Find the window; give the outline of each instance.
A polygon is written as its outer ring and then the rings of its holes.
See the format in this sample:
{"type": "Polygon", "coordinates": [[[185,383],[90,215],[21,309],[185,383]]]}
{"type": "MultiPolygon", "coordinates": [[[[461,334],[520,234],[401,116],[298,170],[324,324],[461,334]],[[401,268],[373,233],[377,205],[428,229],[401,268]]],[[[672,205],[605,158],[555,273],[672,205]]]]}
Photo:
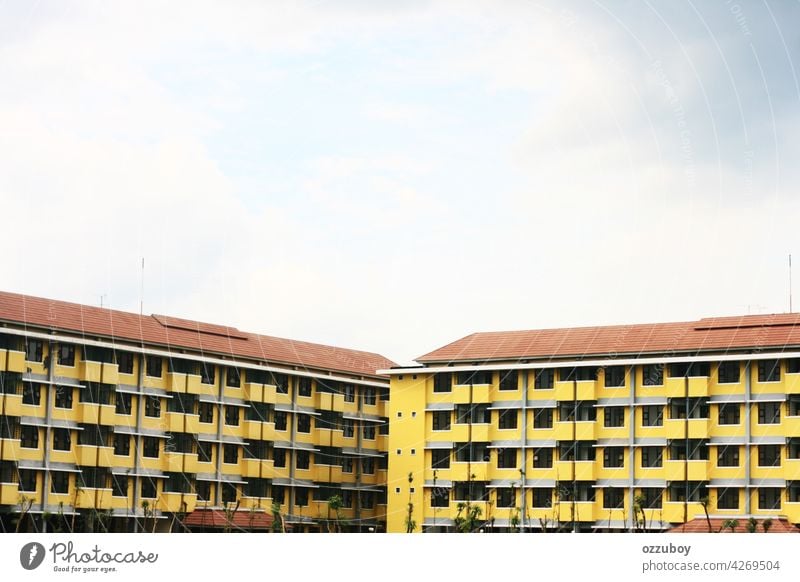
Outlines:
{"type": "Polygon", "coordinates": [[[366,424],[363,428],[363,438],[367,440],[375,440],[375,426],[371,424],[366,424]]]}
{"type": "Polygon", "coordinates": [[[43,358],[43,341],[32,339],[26,339],[25,344],[25,354],[26,352],[25,360],[33,362],[42,362],[43,358]]]}
{"type": "Polygon", "coordinates": [[[156,418],[161,416],[161,403],[160,398],[153,396],[147,396],[145,402],[145,416],[152,417],[156,417],[156,418]]]}
{"type": "Polygon", "coordinates": [[[362,473],[370,475],[375,473],[375,459],[371,457],[366,457],[361,460],[362,473]]]}
{"type": "Polygon", "coordinates": [[[507,449],[497,449],[497,468],[517,468],[517,450],[509,448],[507,449]]]}
{"type": "Polygon", "coordinates": [[[603,509],[616,509],[623,508],[624,504],[624,498],[625,490],[622,488],[611,487],[603,489],[603,509]]]}
{"type": "Polygon", "coordinates": [[[739,509],[739,489],[735,488],[727,488],[725,489],[719,489],[717,499],[717,509],[722,510],[739,509]]]}
{"type": "Polygon", "coordinates": [[[269,422],[272,417],[272,406],[266,403],[251,401],[248,408],[245,409],[245,419],[249,421],[269,422]]]}
{"type": "Polygon", "coordinates": [[[269,481],[265,479],[260,479],[255,478],[251,479],[248,479],[245,485],[245,495],[249,497],[260,498],[264,498],[268,497],[268,487],[269,481]]]}
{"type": "Polygon", "coordinates": [[[553,409],[545,408],[540,409],[535,409],[533,424],[534,429],[553,429],[553,409]]]}
{"type": "Polygon", "coordinates": [[[54,471],[50,471],[51,485],[51,492],[55,494],[66,494],[69,490],[69,472],[54,471]]]}
{"type": "Polygon", "coordinates": [[[498,411],[498,425],[499,429],[516,429],[518,426],[518,415],[519,417],[518,410],[508,409],[498,411]]]}
{"type": "Polygon", "coordinates": [[[162,371],[163,365],[162,358],[155,356],[149,356],[145,356],[146,366],[146,375],[150,377],[155,377],[159,378],[162,377],[162,371]]]}
{"type": "Polygon", "coordinates": [[[559,402],[559,419],[561,422],[568,421],[595,421],[597,410],[592,402],[559,402]]]}
{"type": "Polygon", "coordinates": [[[450,450],[446,449],[434,449],[431,451],[432,461],[431,467],[434,469],[446,469],[450,468],[450,450]]]}
{"type": "Polygon", "coordinates": [[[173,452],[185,454],[192,454],[194,451],[194,444],[195,440],[193,435],[188,433],[175,433],[171,433],[164,449],[169,452],[173,452]]]}
{"type": "Polygon", "coordinates": [[[372,492],[364,491],[360,491],[359,494],[360,504],[363,509],[370,509],[374,508],[375,502],[375,494],[372,492]]]}
{"type": "Polygon", "coordinates": [[[450,501],[450,491],[442,487],[438,487],[431,491],[431,507],[438,508],[449,507],[450,501]]]}
{"type": "Polygon", "coordinates": [[[275,448],[273,451],[273,463],[274,467],[281,468],[286,468],[286,450],[284,449],[275,448]]]}
{"type": "Polygon", "coordinates": [[[451,419],[452,415],[451,411],[447,410],[448,411],[436,411],[432,412],[432,430],[439,431],[450,430],[451,426],[451,419]]]}
{"type": "Polygon", "coordinates": [[[462,500],[479,501],[486,500],[488,496],[487,493],[486,483],[481,481],[465,481],[459,482],[457,481],[452,483],[453,499],[455,500],[464,501],[462,500]]]}
{"type": "Polygon", "coordinates": [[[497,488],[496,493],[497,507],[502,508],[506,508],[515,507],[516,503],[516,490],[513,488],[497,488]]]}
{"type": "Polygon", "coordinates": [[[758,382],[780,382],[780,360],[761,360],[758,364],[758,382]]]}
{"type": "Polygon", "coordinates": [[[354,421],[351,419],[343,419],[342,424],[343,438],[354,438],[354,421]]]}
{"type": "Polygon", "coordinates": [[[370,387],[362,387],[363,401],[364,405],[368,405],[373,406],[376,404],[376,393],[374,388],[370,387]]]}
{"type": "Polygon", "coordinates": [[[112,474],[112,496],[117,497],[128,497],[128,484],[129,480],[127,476],[122,475],[118,475],[112,474]]]}
{"type": "Polygon", "coordinates": [[[185,393],[174,393],[172,398],[167,400],[167,408],[169,412],[188,414],[194,413],[197,397],[195,394],[185,393]]]}
{"type": "Polygon", "coordinates": [[[758,424],[780,424],[781,403],[777,402],[762,402],[758,404],[758,424]]]}
{"type": "Polygon", "coordinates": [[[491,424],[491,411],[488,404],[475,404],[471,405],[467,404],[458,404],[456,407],[456,424],[465,424],[469,423],[478,424],[491,424]]]}
{"type": "Polygon", "coordinates": [[[589,366],[583,366],[585,367],[564,368],[560,369],[559,375],[560,381],[595,381],[597,374],[597,368],[589,366]]]}
{"type": "Polygon", "coordinates": [[[659,468],[663,466],[663,451],[661,447],[650,446],[652,447],[641,447],[641,466],[644,468],[659,468]]]}
{"type": "Polygon", "coordinates": [[[719,404],[718,425],[736,425],[740,424],[740,405],[736,403],[719,404]]]}
{"type": "Polygon", "coordinates": [[[275,411],[275,417],[274,415],[275,423],[275,429],[279,431],[285,431],[287,428],[287,419],[288,417],[286,412],[282,411],[275,411]]]}
{"type": "Polygon", "coordinates": [[[130,435],[117,433],[114,436],[114,455],[121,456],[129,456],[130,452],[130,435]]]}
{"type": "Polygon", "coordinates": [[[758,488],[758,503],[759,509],[766,510],[781,509],[781,497],[782,489],[778,488],[758,488]]]}
{"type": "Polygon", "coordinates": [[[310,397],[312,393],[312,382],[311,378],[307,377],[298,377],[298,396],[303,397],[310,397]]]}
{"type": "Polygon", "coordinates": [[[154,437],[143,437],[143,456],[150,458],[159,458],[159,439],[154,437]]]}
{"type": "Polygon", "coordinates": [[[259,459],[265,460],[270,458],[269,452],[270,448],[270,441],[254,440],[250,440],[244,448],[244,458],[259,459]]]}
{"type": "Polygon", "coordinates": [[[603,460],[603,466],[607,468],[622,468],[624,465],[624,447],[604,447],[603,460]]]}
{"type": "Polygon", "coordinates": [[[477,371],[473,372],[461,372],[457,373],[456,382],[459,385],[488,385],[492,384],[492,377],[493,373],[488,371],[477,371]]]}
{"type": "Polygon", "coordinates": [[[237,464],[239,455],[239,446],[235,444],[229,444],[227,443],[223,445],[223,462],[226,464],[237,464]]]}
{"type": "Polygon", "coordinates": [[[554,369],[542,369],[537,372],[535,378],[534,389],[552,389],[554,386],[554,369]]]}
{"type": "Polygon", "coordinates": [[[650,364],[642,366],[643,384],[645,386],[659,386],[663,385],[663,378],[664,364],[650,364]]]}
{"type": "Polygon", "coordinates": [[[198,406],[199,422],[208,424],[213,422],[214,404],[207,402],[199,402],[198,406]]]}
{"type": "Polygon", "coordinates": [[[132,353],[126,352],[117,352],[116,357],[118,368],[118,372],[124,374],[133,374],[134,357],[132,353]]]}
{"type": "Polygon", "coordinates": [[[70,430],[63,428],[53,428],[53,450],[69,451],[71,448],[71,439],[70,430]]]}
{"type": "Polygon", "coordinates": [[[786,368],[787,373],[800,373],[800,358],[795,358],[791,359],[786,359],[786,368]]]}
{"type": "Polygon", "coordinates": [[[534,449],[533,454],[533,468],[552,468],[553,464],[553,448],[541,448],[539,449],[534,449]]]}
{"type": "Polygon", "coordinates": [[[164,482],[164,492],[185,493],[191,493],[191,485],[185,474],[172,472],[166,474],[167,478],[164,482]]]}
{"type": "Polygon", "coordinates": [[[488,443],[476,442],[468,443],[455,443],[455,460],[458,462],[485,462],[489,460],[488,448],[488,443]]]}
{"type": "Polygon", "coordinates": [[[314,461],[316,465],[325,466],[339,466],[341,463],[341,448],[337,447],[319,446],[317,451],[314,455],[314,461]]]}
{"type": "Polygon", "coordinates": [[[78,433],[78,445],[105,446],[109,443],[109,427],[101,425],[91,424],[80,424],[81,429],[78,433]]]}
{"type": "Polygon", "coordinates": [[[56,408],[69,409],[73,408],[73,388],[65,386],[57,386],[55,390],[55,402],[54,404],[56,408]]]}
{"type": "Polygon", "coordinates": [[[532,489],[532,507],[537,508],[548,508],[552,506],[553,492],[553,488],[543,488],[537,487],[532,489]]]}
{"type": "Polygon", "coordinates": [[[86,385],[79,389],[79,401],[82,402],[92,403],[106,405],[110,403],[113,386],[109,384],[104,384],[92,382],[87,382],[86,385]]]}
{"type": "Polygon", "coordinates": [[[35,426],[23,425],[20,432],[20,446],[24,448],[34,449],[38,449],[39,445],[39,428],[35,426]]]}
{"type": "Polygon", "coordinates": [[[282,374],[268,373],[268,383],[274,385],[276,388],[276,394],[289,394],[289,378],[287,374],[282,374]]]}
{"type": "Polygon", "coordinates": [[[210,442],[204,441],[197,441],[198,462],[207,463],[212,462],[213,454],[214,444],[210,442]]]}
{"type": "Polygon", "coordinates": [[[379,426],[379,434],[382,435],[388,435],[390,426],[389,423],[388,418],[384,419],[383,420],[379,426]]]}
{"type": "Polygon", "coordinates": [[[671,400],[670,413],[671,418],[676,419],[683,419],[687,418],[687,411],[689,419],[705,419],[709,418],[709,408],[707,398],[697,397],[687,399],[681,398],[675,398],[671,400]]]}
{"type": "Polygon", "coordinates": [[[778,445],[758,445],[758,467],[776,467],[781,465],[781,447],[778,445]]]}
{"type": "Polygon", "coordinates": [[[239,426],[240,420],[240,409],[238,406],[226,405],[225,408],[225,424],[229,426],[239,426]]]}
{"type": "Polygon", "coordinates": [[[625,423],[625,407],[608,407],[604,409],[604,427],[624,427],[625,423]]]}
{"type": "Polygon", "coordinates": [[[646,427],[650,427],[663,426],[663,407],[661,406],[648,405],[642,407],[642,424],[646,427]]]}
{"type": "Polygon", "coordinates": [[[643,504],[645,508],[660,508],[662,505],[662,496],[663,490],[659,488],[642,488],[639,493],[644,499],[643,504]]]}
{"type": "Polygon", "coordinates": [[[738,383],[740,380],[740,362],[721,362],[718,369],[719,383],[738,383]]]}
{"type": "Polygon", "coordinates": [[[688,453],[688,460],[708,460],[709,454],[708,441],[700,439],[675,439],[670,441],[669,447],[670,459],[675,460],[687,460],[688,453]]]}
{"type": "Polygon", "coordinates": [[[720,467],[739,467],[739,448],[736,444],[732,446],[718,446],[717,449],[718,454],[717,457],[717,465],[720,467]]]}
{"type": "Polygon", "coordinates": [[[19,491],[26,492],[35,492],[37,488],[37,474],[35,470],[27,469],[18,469],[19,479],[19,491]]]}
{"type": "Polygon", "coordinates": [[[343,456],[341,460],[342,472],[345,473],[353,473],[353,458],[348,456],[343,456]]]}
{"type": "Polygon", "coordinates": [[[132,395],[128,393],[117,392],[115,398],[115,413],[119,415],[132,415],[132,395]]]}
{"type": "Polygon", "coordinates": [[[311,428],[311,416],[304,414],[298,414],[296,422],[297,422],[297,433],[309,433],[311,428]]]}
{"type": "Polygon", "coordinates": [[[241,383],[240,373],[238,368],[234,367],[228,367],[226,371],[226,384],[227,386],[236,388],[240,387],[241,383]]]}
{"type": "Polygon", "coordinates": [[[605,387],[625,387],[625,366],[609,366],[605,368],[605,374],[604,383],[605,387]]]}
{"type": "Polygon", "coordinates": [[[22,403],[26,405],[39,406],[41,401],[41,386],[42,385],[30,382],[25,382],[23,388],[23,396],[22,403]]]}
{"type": "Polygon", "coordinates": [[[141,483],[140,489],[140,493],[142,498],[155,499],[157,496],[157,489],[156,484],[154,480],[149,478],[144,478],[141,483]]]}
{"type": "Polygon", "coordinates": [[[303,450],[297,450],[295,454],[296,454],[296,468],[299,469],[305,470],[309,469],[310,463],[310,455],[309,451],[303,450]]]}
{"type": "Polygon", "coordinates": [[[215,372],[216,370],[214,365],[209,363],[202,362],[200,365],[201,371],[201,383],[211,385],[215,384],[215,372]]]}
{"type": "Polygon", "coordinates": [[[58,350],[57,355],[57,359],[58,365],[65,366],[75,366],[75,346],[68,344],[60,344],[58,350]]]}
{"type": "Polygon", "coordinates": [[[670,364],[670,377],[710,377],[710,362],[682,362],[680,363],[674,363],[670,364]]]}
{"type": "Polygon", "coordinates": [[[506,372],[500,372],[500,382],[499,389],[502,391],[512,391],[517,390],[518,386],[518,371],[508,371],[506,372]]]}
{"type": "Polygon", "coordinates": [[[348,384],[344,386],[344,401],[349,403],[355,402],[355,385],[348,384]]]}

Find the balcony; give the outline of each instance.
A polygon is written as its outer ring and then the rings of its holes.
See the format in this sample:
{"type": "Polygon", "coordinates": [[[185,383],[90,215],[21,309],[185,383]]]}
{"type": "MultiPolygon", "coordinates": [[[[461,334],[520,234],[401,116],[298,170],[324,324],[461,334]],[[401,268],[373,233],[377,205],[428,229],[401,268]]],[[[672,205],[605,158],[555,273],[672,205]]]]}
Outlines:
{"type": "Polygon", "coordinates": [[[563,500],[558,503],[558,517],[561,522],[570,522],[574,521],[583,522],[591,522],[595,521],[595,502],[589,501],[580,501],[574,502],[567,500],[563,500]]]}
{"type": "Polygon", "coordinates": [[[76,461],[78,465],[96,467],[111,467],[115,466],[113,451],[112,447],[103,446],[81,445],[76,445],[76,461]]]}
{"type": "Polygon", "coordinates": [[[193,493],[162,492],[156,503],[156,509],[170,513],[188,513],[194,511],[197,501],[197,495],[193,493]]]}
{"type": "Polygon", "coordinates": [[[786,458],[782,461],[785,468],[785,475],[787,480],[800,480],[800,458],[786,458]]]}
{"type": "Polygon", "coordinates": [[[275,432],[274,423],[270,422],[265,422],[245,420],[242,424],[243,426],[243,432],[242,436],[246,439],[255,440],[275,440],[275,432]]]}
{"type": "Polygon", "coordinates": [[[674,397],[681,398],[687,396],[687,380],[688,382],[688,397],[700,397],[709,395],[709,390],[708,386],[709,382],[707,377],[691,377],[687,378],[680,377],[676,378],[665,378],[665,393],[667,397],[674,397]]]}
{"type": "Polygon", "coordinates": [[[251,509],[256,510],[261,509],[267,511],[271,511],[272,501],[272,497],[254,497],[244,496],[240,498],[240,509],[251,509]]]}
{"type": "Polygon", "coordinates": [[[800,416],[787,416],[782,419],[782,424],[784,428],[784,432],[785,436],[800,437],[800,416]]]}
{"type": "Polygon", "coordinates": [[[103,510],[112,508],[112,489],[108,488],[98,488],[82,487],[77,490],[76,504],[76,508],[89,509],[94,509],[103,510]]]}
{"type": "Polygon", "coordinates": [[[79,371],[81,379],[88,382],[111,384],[115,385],[119,383],[119,373],[117,364],[96,362],[92,361],[82,361],[79,365],[79,371]]]}
{"type": "MultiPolygon", "coordinates": [[[[0,483],[0,505],[18,505],[21,495],[18,489],[18,483],[0,483]]],[[[27,493],[31,497],[35,497],[35,492],[27,493]]]]}
{"type": "Polygon", "coordinates": [[[578,421],[573,423],[572,421],[559,421],[555,423],[555,439],[560,441],[583,440],[596,440],[597,423],[594,421],[578,421]]]}
{"type": "Polygon", "coordinates": [[[666,460],[663,462],[664,468],[664,478],[668,481],[708,481],[709,477],[709,461],[705,460],[691,460],[687,462],[680,460],[666,460]]]}
{"type": "Polygon", "coordinates": [[[561,481],[565,480],[570,481],[574,480],[583,481],[596,481],[597,477],[597,471],[595,461],[563,461],[557,461],[554,463],[556,470],[556,479],[561,481]]]}
{"type": "Polygon", "coordinates": [[[241,464],[243,477],[258,478],[271,478],[273,471],[273,460],[261,459],[243,458],[241,464]]]}
{"type": "Polygon", "coordinates": [[[17,461],[20,456],[20,441],[17,439],[0,439],[0,451],[1,453],[0,460],[13,461],[17,461]]]}
{"type": "Polygon", "coordinates": [[[115,424],[116,416],[115,407],[111,405],[98,404],[94,403],[82,402],[78,404],[79,416],[79,421],[88,424],[100,424],[111,425],[115,424]]]}
{"type": "MultiPolygon", "coordinates": [[[[486,480],[490,470],[490,462],[473,462],[469,463],[465,461],[463,462],[452,462],[449,471],[449,478],[453,481],[482,481],[486,480]],[[475,475],[471,480],[470,475],[475,475]]],[[[440,476],[444,471],[439,471],[440,476]]]]}
{"type": "Polygon", "coordinates": [[[164,455],[164,469],[169,472],[193,474],[199,472],[198,465],[198,456],[194,453],[184,453],[172,451],[166,451],[164,455]]]}
{"type": "Polygon", "coordinates": [[[454,385],[452,393],[452,402],[459,404],[467,404],[471,403],[476,404],[487,403],[491,402],[490,393],[491,386],[488,384],[475,384],[473,385],[454,385]]]}
{"type": "Polygon", "coordinates": [[[664,420],[665,433],[665,437],[669,439],[681,439],[686,437],[696,439],[705,439],[709,438],[709,429],[710,423],[709,419],[698,419],[692,418],[687,423],[685,419],[668,419],[664,420]]]}
{"type": "MultiPolygon", "coordinates": [[[[681,501],[664,501],[660,519],[665,522],[676,523],[683,523],[686,521],[690,521],[696,517],[706,517],[701,504],[697,502],[690,502],[687,504],[681,501]]],[[[656,509],[655,515],[659,515],[656,509]]]]}
{"type": "Polygon", "coordinates": [[[26,371],[25,358],[25,353],[23,352],[11,350],[0,350],[0,369],[6,370],[10,372],[24,373],[26,371]]]}
{"type": "Polygon", "coordinates": [[[175,432],[196,434],[199,433],[199,415],[193,414],[187,414],[176,412],[167,412],[165,416],[166,430],[170,432],[175,432]]]}
{"type": "Polygon", "coordinates": [[[789,394],[800,394],[800,374],[796,373],[786,373],[785,376],[784,387],[785,385],[785,392],[789,394]]]}
{"type": "Polygon", "coordinates": [[[187,393],[187,373],[169,372],[166,377],[166,388],[168,392],[183,393],[187,393]]]}
{"type": "Polygon", "coordinates": [[[561,401],[571,401],[575,400],[582,401],[592,401],[596,399],[596,382],[592,380],[575,381],[573,388],[573,382],[569,381],[561,381],[555,382],[555,399],[561,401]]]}
{"type": "Polygon", "coordinates": [[[328,410],[340,412],[343,412],[344,408],[344,395],[337,393],[321,393],[317,392],[315,396],[315,408],[323,410],[328,410]]]}
{"type": "Polygon", "coordinates": [[[9,416],[17,417],[22,416],[22,395],[14,394],[0,394],[0,413],[9,416]]]}

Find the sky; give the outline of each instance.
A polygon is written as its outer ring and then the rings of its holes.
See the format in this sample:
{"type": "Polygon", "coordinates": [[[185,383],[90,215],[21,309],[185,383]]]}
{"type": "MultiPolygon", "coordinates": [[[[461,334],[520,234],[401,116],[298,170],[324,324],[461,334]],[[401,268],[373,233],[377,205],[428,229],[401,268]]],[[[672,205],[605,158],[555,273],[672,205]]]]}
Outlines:
{"type": "MultiPolygon", "coordinates": [[[[798,164],[800,153],[800,2],[595,1],[389,2],[345,1],[108,2],[0,0],[0,246],[3,250],[0,289],[131,311],[166,314],[235,326],[242,330],[379,352],[400,364],[475,331],[685,320],[717,315],[786,312],[789,308],[789,253],[800,271],[798,164]]],[[[796,305],[800,305],[800,276],[795,276],[796,305]]]]}

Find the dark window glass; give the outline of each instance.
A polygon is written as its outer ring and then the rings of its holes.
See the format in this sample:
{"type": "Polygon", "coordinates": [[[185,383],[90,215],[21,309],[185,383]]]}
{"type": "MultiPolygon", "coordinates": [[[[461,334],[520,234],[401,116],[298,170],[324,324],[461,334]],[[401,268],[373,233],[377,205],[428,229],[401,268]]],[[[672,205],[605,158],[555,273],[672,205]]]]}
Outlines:
{"type": "Polygon", "coordinates": [[[431,451],[432,459],[432,468],[437,469],[446,469],[450,468],[450,449],[434,449],[431,451]]]}
{"type": "Polygon", "coordinates": [[[535,409],[533,424],[534,429],[553,429],[553,409],[547,408],[542,408],[540,409],[535,409]]]}
{"type": "Polygon", "coordinates": [[[55,402],[54,404],[56,408],[71,409],[73,406],[73,388],[65,386],[57,386],[55,390],[55,402]]]}
{"type": "Polygon", "coordinates": [[[41,392],[42,386],[39,384],[31,382],[25,382],[23,389],[23,404],[37,406],[39,406],[41,401],[41,392]]]}
{"type": "Polygon", "coordinates": [[[659,386],[663,385],[663,378],[664,364],[650,364],[642,366],[643,382],[643,386],[659,386]]]}
{"type": "Polygon", "coordinates": [[[39,445],[39,428],[35,426],[22,425],[20,429],[20,444],[22,448],[38,449],[39,445]]]}
{"type": "Polygon", "coordinates": [[[721,362],[718,369],[719,383],[738,383],[740,379],[740,362],[725,362],[721,362]]]}
{"type": "Polygon", "coordinates": [[[310,397],[312,393],[312,382],[311,378],[307,377],[298,377],[298,396],[303,397],[310,397]]]}
{"type": "Polygon", "coordinates": [[[605,372],[604,383],[605,387],[621,387],[625,386],[625,366],[610,366],[605,368],[605,372]]]}
{"type": "Polygon", "coordinates": [[[228,367],[226,374],[226,382],[227,386],[232,387],[240,387],[241,382],[240,375],[238,368],[232,367],[228,367]]]}
{"type": "Polygon", "coordinates": [[[33,362],[42,362],[43,358],[43,341],[32,339],[26,339],[25,344],[25,354],[26,352],[25,360],[33,362]]]}
{"type": "Polygon", "coordinates": [[[201,383],[211,385],[215,384],[216,370],[215,365],[208,363],[203,362],[200,364],[201,378],[201,383]]]}
{"type": "Polygon", "coordinates": [[[134,354],[127,352],[116,352],[116,360],[118,365],[118,369],[119,373],[128,374],[133,374],[134,358],[134,354]]]}
{"type": "Polygon", "coordinates": [[[69,490],[69,472],[52,471],[50,472],[51,486],[51,492],[57,494],[66,494],[69,490]]]}
{"type": "Polygon", "coordinates": [[[160,398],[153,396],[145,396],[145,416],[152,417],[161,417],[161,402],[160,398]]]}
{"type": "Polygon", "coordinates": [[[132,395],[128,393],[117,392],[115,398],[115,413],[121,415],[131,415],[132,411],[132,395]]]}
{"type": "Polygon", "coordinates": [[[512,391],[518,389],[518,377],[519,375],[517,371],[513,370],[511,371],[506,371],[500,372],[500,384],[499,389],[502,391],[512,391]]]}
{"type": "Polygon", "coordinates": [[[159,458],[159,439],[152,437],[143,437],[143,456],[150,458],[159,458]]]}
{"type": "Polygon", "coordinates": [[[198,405],[199,422],[208,424],[213,422],[214,411],[214,407],[213,403],[207,402],[199,402],[198,405]]]}
{"type": "Polygon", "coordinates": [[[758,362],[758,382],[776,382],[780,381],[780,360],[762,360],[758,362]]]}
{"type": "Polygon", "coordinates": [[[718,425],[735,425],[740,423],[740,405],[737,403],[728,403],[719,405],[718,425]]]}
{"type": "Polygon", "coordinates": [[[444,411],[432,411],[432,430],[437,431],[450,430],[451,426],[451,422],[452,412],[448,410],[444,411]]]}
{"type": "Polygon", "coordinates": [[[235,444],[223,444],[223,462],[227,464],[234,464],[238,463],[239,451],[239,446],[235,444]]]}
{"type": "Polygon", "coordinates": [[[149,355],[145,357],[146,365],[146,375],[150,377],[155,377],[159,378],[162,377],[163,369],[163,362],[161,357],[149,355]]]}
{"type": "Polygon", "coordinates": [[[130,435],[118,433],[114,435],[114,454],[120,456],[128,456],[130,453],[130,435]]]}
{"type": "Polygon", "coordinates": [[[296,450],[296,468],[303,470],[309,469],[310,465],[310,453],[305,450],[296,450]]]}
{"type": "Polygon", "coordinates": [[[53,428],[53,446],[54,450],[70,451],[71,447],[71,437],[69,429],[59,428],[53,428]]]}
{"type": "Polygon", "coordinates": [[[226,405],[225,408],[225,424],[231,426],[238,426],[240,422],[240,408],[237,406],[226,405]]]}
{"type": "Polygon", "coordinates": [[[58,348],[57,355],[57,360],[59,365],[64,366],[74,366],[75,362],[75,346],[68,344],[60,344],[58,348]]]}
{"type": "Polygon", "coordinates": [[[309,433],[311,429],[311,416],[304,414],[297,414],[297,432],[302,433],[309,433]]]}
{"type": "Polygon", "coordinates": [[[499,429],[516,429],[518,426],[518,418],[519,414],[517,410],[511,409],[507,409],[498,411],[498,425],[499,429]]]}

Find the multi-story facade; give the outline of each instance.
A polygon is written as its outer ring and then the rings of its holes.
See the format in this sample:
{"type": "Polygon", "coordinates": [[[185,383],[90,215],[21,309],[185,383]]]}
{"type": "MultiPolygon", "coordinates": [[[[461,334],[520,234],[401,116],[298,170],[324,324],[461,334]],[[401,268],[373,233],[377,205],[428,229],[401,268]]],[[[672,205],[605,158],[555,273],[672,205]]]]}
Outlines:
{"type": "Polygon", "coordinates": [[[375,371],[393,364],[377,354],[252,334],[232,328],[156,315],[148,316],[0,292],[0,526],[5,530],[182,531],[184,523],[215,524],[224,510],[226,525],[271,522],[263,518],[279,514],[283,527],[299,532],[340,528],[364,531],[385,529],[386,500],[388,379],[375,371]],[[196,516],[209,510],[209,521],[196,516]]]}
{"type": "Polygon", "coordinates": [[[474,334],[418,358],[421,366],[385,370],[391,377],[388,503],[389,532],[493,529],[501,531],[659,531],[701,517],[738,519],[774,517],[800,524],[800,314],[705,319],[694,322],[474,334]]]}

